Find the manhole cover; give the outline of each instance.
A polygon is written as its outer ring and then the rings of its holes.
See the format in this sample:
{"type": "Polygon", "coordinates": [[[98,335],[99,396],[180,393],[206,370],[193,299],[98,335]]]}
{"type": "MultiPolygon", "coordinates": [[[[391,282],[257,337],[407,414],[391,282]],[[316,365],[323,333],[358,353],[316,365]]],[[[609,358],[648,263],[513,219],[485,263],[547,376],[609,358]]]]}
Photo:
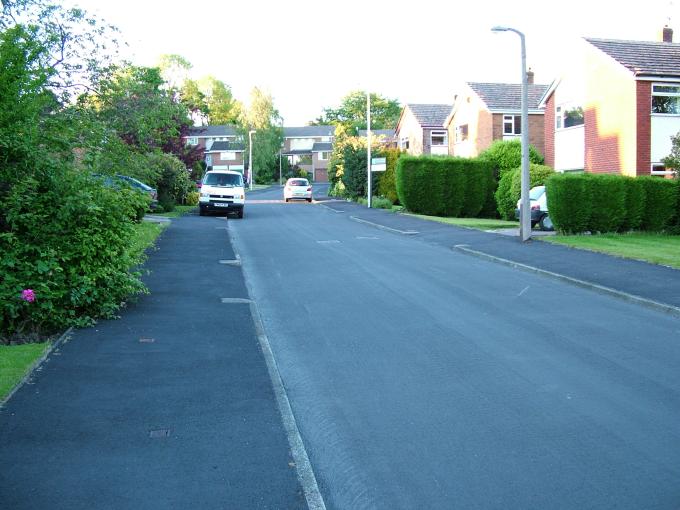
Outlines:
{"type": "Polygon", "coordinates": [[[142,337],[140,338],[139,339],[139,343],[154,343],[156,339],[147,337],[142,337]]]}
{"type": "Polygon", "coordinates": [[[171,430],[169,429],[157,429],[155,430],[150,430],[149,433],[149,437],[152,438],[166,438],[170,436],[171,430]]]}

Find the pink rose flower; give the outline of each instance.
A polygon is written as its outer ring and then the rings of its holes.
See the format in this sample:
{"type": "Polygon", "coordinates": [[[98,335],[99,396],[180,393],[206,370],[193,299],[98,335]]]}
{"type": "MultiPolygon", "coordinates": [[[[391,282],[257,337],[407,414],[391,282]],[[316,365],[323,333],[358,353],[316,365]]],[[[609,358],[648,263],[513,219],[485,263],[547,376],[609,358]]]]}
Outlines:
{"type": "Polygon", "coordinates": [[[31,289],[24,289],[21,294],[21,299],[27,302],[31,303],[35,301],[35,292],[31,289]]]}

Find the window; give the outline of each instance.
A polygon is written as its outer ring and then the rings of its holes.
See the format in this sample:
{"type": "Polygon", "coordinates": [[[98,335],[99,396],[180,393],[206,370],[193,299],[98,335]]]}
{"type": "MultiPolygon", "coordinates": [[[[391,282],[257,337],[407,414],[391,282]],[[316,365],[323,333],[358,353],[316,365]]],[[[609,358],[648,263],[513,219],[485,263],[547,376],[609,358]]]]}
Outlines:
{"type": "Polygon", "coordinates": [[[680,115],[680,85],[672,84],[653,84],[652,89],[652,113],[661,114],[665,114],[680,115]]]}
{"type": "Polygon", "coordinates": [[[565,128],[582,125],[584,124],[584,114],[582,106],[567,105],[556,106],[555,117],[555,123],[556,129],[565,128]]]}
{"type": "Polygon", "coordinates": [[[521,115],[504,115],[503,120],[503,131],[504,135],[521,135],[521,115]]]}
{"type": "Polygon", "coordinates": [[[408,150],[409,148],[409,138],[407,137],[402,137],[400,141],[400,148],[403,149],[408,150]]]}
{"type": "Polygon", "coordinates": [[[236,153],[234,152],[221,152],[220,155],[220,159],[224,161],[227,160],[235,160],[236,158],[236,153]]]}
{"type": "Polygon", "coordinates": [[[205,156],[205,161],[207,166],[212,166],[212,155],[209,154],[205,156]]]}
{"type": "Polygon", "coordinates": [[[448,145],[447,135],[447,131],[431,131],[431,146],[444,146],[448,145]]]}
{"type": "Polygon", "coordinates": [[[672,176],[674,173],[672,169],[667,169],[663,163],[652,163],[651,168],[651,175],[656,176],[672,176]]]}
{"type": "Polygon", "coordinates": [[[456,142],[462,142],[467,140],[468,138],[468,125],[466,124],[464,125],[456,126],[455,131],[456,129],[456,142]]]}
{"type": "Polygon", "coordinates": [[[556,107],[555,116],[555,128],[557,129],[561,129],[562,127],[562,109],[561,105],[556,107]]]}
{"type": "Polygon", "coordinates": [[[187,145],[191,145],[194,146],[198,144],[198,140],[197,137],[187,137],[187,145]]]}
{"type": "Polygon", "coordinates": [[[319,152],[319,156],[318,157],[320,161],[324,161],[329,159],[330,156],[330,152],[329,152],[321,151],[323,152],[319,152]]]}
{"type": "Polygon", "coordinates": [[[321,136],[321,141],[324,142],[329,142],[331,141],[331,137],[329,136],[323,136],[322,138],[321,136]]]}

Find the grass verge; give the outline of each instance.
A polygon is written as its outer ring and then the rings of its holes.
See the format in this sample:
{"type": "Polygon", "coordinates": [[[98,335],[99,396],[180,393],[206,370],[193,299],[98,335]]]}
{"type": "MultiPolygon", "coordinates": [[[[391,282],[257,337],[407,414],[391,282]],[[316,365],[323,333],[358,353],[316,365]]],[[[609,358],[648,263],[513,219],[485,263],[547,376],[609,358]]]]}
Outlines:
{"type": "Polygon", "coordinates": [[[564,235],[542,238],[543,241],[570,246],[576,248],[599,252],[626,258],[629,258],[672,267],[680,269],[680,236],[675,236],[646,233],[629,233],[624,234],[574,235],[564,235]]]}
{"type": "Polygon", "coordinates": [[[141,264],[145,260],[144,253],[146,249],[154,245],[157,238],[166,226],[163,224],[148,222],[140,222],[135,225],[136,236],[135,236],[130,245],[129,250],[131,255],[135,261],[135,264],[141,264]]]}
{"type": "Polygon", "coordinates": [[[47,343],[15,345],[10,346],[0,345],[0,401],[4,400],[11,391],[21,380],[25,376],[29,369],[45,352],[51,344],[47,343]]]}
{"type": "Polygon", "coordinates": [[[175,218],[180,217],[184,215],[193,210],[197,209],[198,206],[182,205],[176,205],[173,211],[168,212],[156,213],[152,213],[156,216],[163,217],[175,218]]]}
{"type": "Polygon", "coordinates": [[[423,215],[410,213],[404,213],[406,214],[423,219],[457,226],[482,230],[494,230],[508,228],[519,228],[519,223],[515,221],[509,221],[498,219],[476,218],[465,218],[443,217],[423,215]]]}

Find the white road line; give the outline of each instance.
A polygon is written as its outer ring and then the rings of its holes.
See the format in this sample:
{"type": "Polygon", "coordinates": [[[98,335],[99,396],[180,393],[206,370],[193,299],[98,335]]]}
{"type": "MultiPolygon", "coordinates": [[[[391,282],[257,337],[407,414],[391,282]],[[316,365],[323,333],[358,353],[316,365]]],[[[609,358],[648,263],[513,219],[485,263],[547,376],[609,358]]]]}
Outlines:
{"type": "Polygon", "coordinates": [[[420,232],[411,230],[405,231],[399,230],[359,218],[354,216],[350,216],[350,219],[357,222],[367,224],[383,230],[393,232],[404,235],[416,235],[420,232]]]}
{"type": "Polygon", "coordinates": [[[251,304],[251,299],[241,298],[221,298],[221,302],[224,304],[251,304]]]}

